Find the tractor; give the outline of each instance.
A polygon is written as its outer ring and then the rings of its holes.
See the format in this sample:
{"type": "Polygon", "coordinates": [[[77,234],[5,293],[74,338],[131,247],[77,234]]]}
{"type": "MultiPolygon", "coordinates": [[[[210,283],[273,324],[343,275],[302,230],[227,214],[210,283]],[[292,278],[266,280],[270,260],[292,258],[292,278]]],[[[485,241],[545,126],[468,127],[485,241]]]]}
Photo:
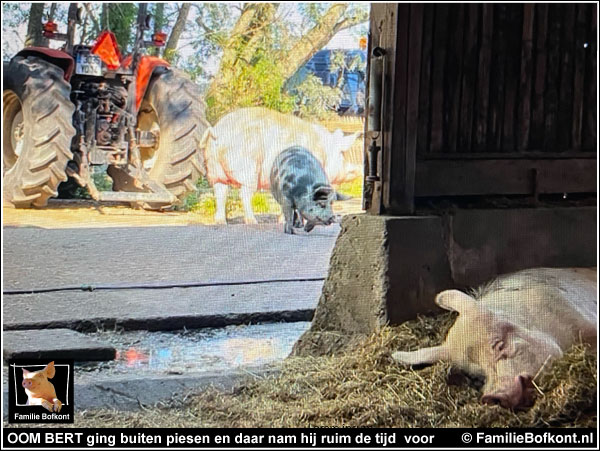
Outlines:
{"type": "Polygon", "coordinates": [[[135,38],[130,56],[122,56],[113,33],[108,30],[102,31],[92,46],[74,44],[76,25],[81,22],[82,10],[74,2],[69,6],[67,34],[57,33],[57,23],[49,21],[43,24],[43,33],[46,38],[65,42],[60,50],[43,47],[27,47],[20,51],[4,66],[3,113],[3,199],[18,208],[45,207],[50,197],[67,197],[79,186],[87,188],[90,197],[99,202],[125,202],[135,207],[151,209],[167,209],[182,201],[185,196],[196,189],[196,182],[205,171],[202,143],[209,125],[205,118],[205,105],[198,87],[183,73],[170,67],[168,62],[156,56],[149,55],[146,49],[165,45],[166,33],[156,32],[147,41],[151,18],[144,3],[139,6],[135,38]],[[105,174],[112,179],[112,191],[97,189],[94,174],[105,174]]]}

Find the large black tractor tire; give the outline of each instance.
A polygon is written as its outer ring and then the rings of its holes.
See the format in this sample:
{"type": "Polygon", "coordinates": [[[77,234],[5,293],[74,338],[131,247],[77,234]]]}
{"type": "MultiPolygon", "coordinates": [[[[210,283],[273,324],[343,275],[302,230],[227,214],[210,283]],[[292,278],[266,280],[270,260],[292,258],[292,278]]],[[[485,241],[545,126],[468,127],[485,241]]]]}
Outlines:
{"type": "Polygon", "coordinates": [[[66,171],[67,163],[72,159],[71,142],[75,132],[72,122],[74,107],[70,100],[71,87],[64,79],[63,70],[44,60],[33,56],[13,58],[4,73],[3,104],[3,158],[4,164],[3,185],[3,198],[18,208],[45,207],[49,198],[58,196],[58,185],[67,179],[66,171]]]}
{"type": "MultiPolygon", "coordinates": [[[[140,148],[143,165],[150,179],[163,185],[181,201],[187,194],[196,190],[196,183],[200,176],[206,174],[202,138],[209,125],[205,118],[205,105],[198,87],[181,71],[169,70],[159,75],[155,76],[148,87],[138,115],[138,127],[142,130],[154,130],[159,132],[159,143],[153,148],[140,148]]],[[[129,190],[118,178],[114,178],[114,190],[129,190]]],[[[152,204],[145,207],[152,208],[152,204]]]]}

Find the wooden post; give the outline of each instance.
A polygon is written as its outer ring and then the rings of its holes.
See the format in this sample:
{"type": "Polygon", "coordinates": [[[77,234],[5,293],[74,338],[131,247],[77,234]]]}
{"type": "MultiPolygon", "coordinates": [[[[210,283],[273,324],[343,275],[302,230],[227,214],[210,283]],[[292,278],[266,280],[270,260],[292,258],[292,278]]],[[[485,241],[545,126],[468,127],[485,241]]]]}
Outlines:
{"type": "Polygon", "coordinates": [[[384,155],[389,151],[389,178],[383,181],[383,201],[386,212],[392,214],[412,214],[414,207],[414,193],[416,154],[418,130],[419,96],[420,70],[409,70],[409,68],[421,68],[421,51],[423,20],[423,4],[402,4],[397,6],[397,30],[393,53],[395,53],[394,62],[395,70],[391,95],[383,100],[386,104],[391,98],[391,114],[388,119],[389,127],[384,137],[384,155]]]}

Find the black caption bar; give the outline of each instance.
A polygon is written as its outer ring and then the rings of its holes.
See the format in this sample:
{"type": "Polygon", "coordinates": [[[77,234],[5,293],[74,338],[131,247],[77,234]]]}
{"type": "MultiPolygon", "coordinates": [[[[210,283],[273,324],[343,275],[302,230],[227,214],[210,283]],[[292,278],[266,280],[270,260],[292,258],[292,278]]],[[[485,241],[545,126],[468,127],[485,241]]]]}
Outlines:
{"type": "Polygon", "coordinates": [[[519,448],[526,446],[549,448],[597,448],[597,429],[400,429],[342,429],[330,428],[308,429],[120,429],[81,429],[3,428],[3,448],[107,448],[202,448],[206,447],[217,448],[316,448],[431,448],[435,447],[486,448],[519,448]]]}

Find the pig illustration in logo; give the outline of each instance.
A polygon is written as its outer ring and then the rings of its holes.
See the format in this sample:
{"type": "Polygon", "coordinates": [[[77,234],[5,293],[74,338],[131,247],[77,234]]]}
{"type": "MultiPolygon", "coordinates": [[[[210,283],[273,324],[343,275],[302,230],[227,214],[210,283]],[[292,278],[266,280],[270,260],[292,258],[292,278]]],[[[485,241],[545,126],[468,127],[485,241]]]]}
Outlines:
{"type": "Polygon", "coordinates": [[[63,404],[57,397],[54,385],[47,379],[52,379],[55,375],[55,371],[54,362],[50,362],[44,369],[33,372],[23,368],[23,378],[22,385],[28,397],[27,405],[40,405],[51,412],[60,412],[63,404]]]}

